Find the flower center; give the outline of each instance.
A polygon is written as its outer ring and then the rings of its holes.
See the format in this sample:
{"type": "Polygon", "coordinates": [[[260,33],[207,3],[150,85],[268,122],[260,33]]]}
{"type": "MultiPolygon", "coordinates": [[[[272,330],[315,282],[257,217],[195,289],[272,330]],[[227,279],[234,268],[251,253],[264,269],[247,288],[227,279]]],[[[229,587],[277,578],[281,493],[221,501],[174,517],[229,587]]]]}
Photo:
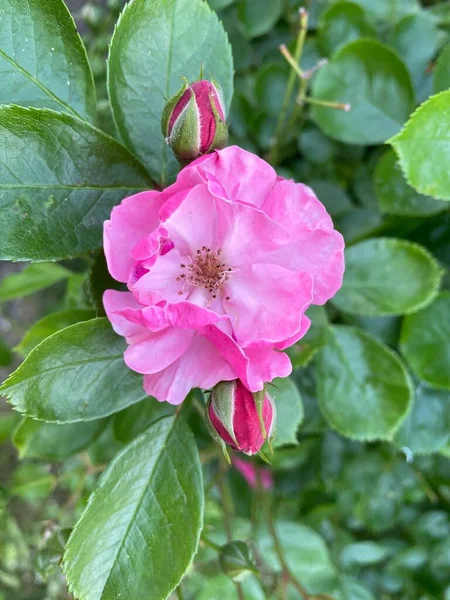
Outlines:
{"type": "MultiPolygon", "coordinates": [[[[221,255],[221,249],[214,251],[204,246],[192,257],[189,256],[191,263],[187,265],[183,264],[179,265],[183,271],[177,278],[177,281],[181,281],[185,284],[206,289],[215,298],[225,282],[229,280],[229,276],[233,273],[233,269],[222,262],[221,255]]],[[[181,289],[178,293],[181,295],[183,292],[181,289]]]]}

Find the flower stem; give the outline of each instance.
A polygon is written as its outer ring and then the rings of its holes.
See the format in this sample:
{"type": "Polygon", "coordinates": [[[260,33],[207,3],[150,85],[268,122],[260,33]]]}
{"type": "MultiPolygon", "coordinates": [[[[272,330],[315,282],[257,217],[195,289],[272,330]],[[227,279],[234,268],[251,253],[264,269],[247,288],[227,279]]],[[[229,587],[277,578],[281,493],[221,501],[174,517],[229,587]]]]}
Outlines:
{"type": "MultiPolygon", "coordinates": [[[[347,103],[341,103],[328,101],[310,97],[303,98],[302,102],[306,102],[310,104],[341,110],[348,112],[351,110],[351,105],[347,103]]],[[[300,103],[301,99],[299,97],[298,102],[300,103]]]]}
{"type": "Polygon", "coordinates": [[[295,66],[290,62],[292,69],[290,72],[283,101],[274,137],[274,140],[270,154],[270,160],[272,164],[276,164],[279,159],[279,147],[283,131],[297,76],[301,70],[299,66],[307,34],[308,20],[308,12],[302,7],[299,12],[300,20],[300,26],[295,48],[293,59],[295,66]]]}
{"type": "Polygon", "coordinates": [[[201,540],[205,545],[210,547],[218,552],[221,550],[221,546],[203,534],[202,533],[201,540]]]}

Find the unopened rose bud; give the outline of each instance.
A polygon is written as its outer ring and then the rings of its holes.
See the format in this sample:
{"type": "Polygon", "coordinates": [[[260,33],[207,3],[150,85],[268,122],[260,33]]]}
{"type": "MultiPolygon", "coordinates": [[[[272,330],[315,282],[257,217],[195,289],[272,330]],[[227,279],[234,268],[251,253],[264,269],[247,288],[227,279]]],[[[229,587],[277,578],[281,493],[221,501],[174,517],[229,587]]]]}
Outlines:
{"type": "Polygon", "coordinates": [[[238,582],[243,580],[252,573],[257,574],[258,570],[254,564],[250,549],[246,543],[242,541],[232,541],[221,548],[221,551],[219,555],[219,562],[223,572],[234,581],[238,582]]]}
{"type": "Polygon", "coordinates": [[[265,390],[253,394],[238,380],[229,382],[221,382],[213,388],[207,407],[207,420],[214,438],[221,444],[226,444],[238,451],[251,455],[259,453],[265,441],[270,438],[272,433],[275,419],[275,414],[273,401],[265,390]]]}
{"type": "Polygon", "coordinates": [[[162,116],[162,131],[167,143],[171,146],[177,159],[182,163],[186,164],[203,155],[225,147],[228,140],[228,130],[225,119],[225,110],[221,88],[216,83],[212,83],[206,80],[200,80],[190,85],[186,83],[177,94],[170,98],[165,107],[162,116]]]}

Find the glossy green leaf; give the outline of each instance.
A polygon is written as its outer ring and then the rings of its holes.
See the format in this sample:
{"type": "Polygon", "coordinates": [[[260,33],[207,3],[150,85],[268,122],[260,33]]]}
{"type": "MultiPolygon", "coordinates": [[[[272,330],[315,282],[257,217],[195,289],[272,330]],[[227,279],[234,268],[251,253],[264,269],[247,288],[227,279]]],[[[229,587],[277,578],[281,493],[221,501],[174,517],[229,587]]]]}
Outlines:
{"type": "Polygon", "coordinates": [[[413,454],[426,454],[439,451],[447,445],[450,440],[450,392],[430,387],[421,381],[415,388],[415,399],[411,410],[393,440],[395,445],[399,448],[405,448],[413,454]]]}
{"type": "Polygon", "coordinates": [[[208,0],[208,2],[212,9],[217,11],[218,10],[226,8],[235,2],[235,0],[208,0]]]}
{"type": "Polygon", "coordinates": [[[389,150],[382,155],[377,164],[374,175],[374,179],[375,189],[381,212],[391,214],[402,216],[425,216],[438,213],[445,209],[446,205],[445,202],[428,197],[418,193],[407,183],[398,164],[394,150],[389,150]]]}
{"type": "Polygon", "coordinates": [[[124,142],[141,159],[155,179],[160,179],[163,184],[177,173],[178,165],[161,132],[161,114],[167,100],[181,88],[183,76],[192,81],[198,79],[202,66],[205,76],[214,78],[223,89],[227,107],[231,104],[233,69],[231,50],[226,34],[217,16],[203,0],[135,0],[127,5],[119,20],[110,46],[109,67],[109,93],[115,121],[124,142]]]}
{"type": "Polygon", "coordinates": [[[13,442],[19,451],[20,458],[31,457],[38,457],[59,460],[66,458],[78,452],[90,444],[101,432],[106,424],[104,420],[97,420],[84,423],[79,423],[59,425],[52,423],[44,423],[26,418],[16,431],[13,442]]]}
{"type": "Polygon", "coordinates": [[[354,328],[343,326],[333,327],[328,344],[319,351],[317,363],[317,396],[320,409],[331,426],[345,436],[360,440],[391,439],[405,417],[408,411],[412,397],[412,386],[405,367],[397,355],[386,346],[366,333],[354,328]]]}
{"type": "Polygon", "coordinates": [[[361,39],[348,44],[337,51],[326,66],[320,70],[314,79],[312,89],[314,98],[333,102],[348,103],[352,106],[349,112],[316,105],[312,106],[311,113],[312,117],[326,135],[346,143],[366,145],[383,142],[399,130],[410,114],[413,104],[413,89],[407,69],[397,56],[387,47],[374,40],[368,39],[361,39]]]}
{"type": "Polygon", "coordinates": [[[162,417],[174,414],[175,407],[166,402],[159,402],[154,398],[150,397],[125,409],[115,415],[114,422],[114,434],[117,439],[124,443],[128,443],[150,426],[154,422],[162,417]]]}
{"type": "Polygon", "coordinates": [[[238,5],[238,15],[243,27],[245,33],[248,38],[254,38],[263,35],[271,30],[281,16],[283,9],[283,0],[239,0],[238,5]]]}
{"type": "Polygon", "coordinates": [[[280,100],[283,96],[286,88],[289,72],[283,65],[275,64],[268,64],[263,66],[259,72],[255,82],[255,94],[259,109],[263,110],[269,116],[274,118],[278,116],[280,109],[280,100]]]}
{"type": "Polygon", "coordinates": [[[35,263],[27,266],[22,270],[4,277],[0,283],[0,302],[3,302],[24,297],[51,286],[67,278],[71,272],[67,269],[56,263],[35,263]]]}
{"type": "Polygon", "coordinates": [[[204,501],[201,466],[197,449],[193,436],[180,418],[168,417],[158,421],[119,454],[105,471],[91,497],[87,508],[72,533],[65,551],[63,564],[71,592],[77,597],[92,600],[120,598],[167,598],[178,583],[189,566],[197,549],[202,526],[204,501]]]}
{"type": "Polygon", "coordinates": [[[70,116],[49,111],[10,106],[0,108],[0,147],[7,149],[0,164],[0,219],[2,223],[2,235],[0,241],[0,260],[54,260],[76,256],[101,247],[103,221],[108,218],[113,206],[132,193],[151,187],[151,183],[143,168],[129,152],[114,140],[84,122],[70,116]]]}
{"type": "MultiPolygon", "coordinates": [[[[49,314],[38,321],[27,331],[19,344],[13,349],[24,357],[25,357],[40,343],[45,339],[58,331],[76,323],[89,320],[95,317],[95,312],[91,310],[68,310],[49,314]]],[[[39,262],[34,265],[37,266],[39,262]]]]}
{"type": "Polygon", "coordinates": [[[376,0],[375,2],[372,0],[355,0],[360,6],[364,8],[368,15],[377,22],[381,20],[390,24],[395,24],[398,20],[407,15],[416,12],[420,7],[419,0],[376,0]]]}
{"type": "Polygon", "coordinates": [[[318,41],[319,45],[326,55],[330,55],[342,46],[359,38],[376,36],[373,28],[367,20],[366,15],[362,7],[354,2],[344,0],[333,4],[323,13],[319,22],[318,37],[318,41]]]}
{"type": "Polygon", "coordinates": [[[430,69],[431,62],[438,50],[440,44],[439,31],[431,18],[427,16],[425,12],[412,14],[402,18],[396,26],[392,35],[391,44],[398,54],[400,58],[404,61],[410,72],[416,91],[418,100],[421,101],[428,97],[431,92],[432,80],[430,69]]]}
{"type": "Polygon", "coordinates": [[[365,241],[350,247],[345,251],[346,267],[342,288],[333,299],[333,304],[342,311],[365,316],[400,315],[416,311],[430,303],[438,292],[442,273],[437,261],[421,246],[404,240],[389,238],[379,238],[365,241]]]}
{"type": "Polygon", "coordinates": [[[0,104],[15,104],[40,108],[49,108],[91,120],[95,118],[96,104],[94,82],[84,46],[78,34],[72,17],[62,0],[2,0],[0,18],[0,69],[1,75],[0,104]]]}
{"type": "Polygon", "coordinates": [[[450,389],[450,291],[440,293],[433,303],[419,312],[405,318],[401,333],[400,347],[402,352],[415,374],[421,379],[440,388],[450,389]]]}
{"type": "Polygon", "coordinates": [[[275,437],[273,443],[273,447],[278,447],[291,444],[298,445],[297,436],[297,432],[300,425],[303,420],[304,414],[302,401],[300,393],[294,382],[288,377],[286,378],[277,378],[273,380],[272,385],[268,389],[269,394],[275,400],[276,414],[276,424],[275,437]]]}
{"type": "Polygon", "coordinates": [[[355,542],[344,547],[340,555],[340,563],[344,569],[357,565],[364,566],[376,564],[381,562],[387,558],[391,553],[388,548],[378,543],[371,541],[364,541],[362,542],[355,542]]]}
{"type": "Polygon", "coordinates": [[[128,369],[123,361],[123,353],[126,348],[125,340],[115,334],[106,318],[101,318],[75,324],[52,335],[34,348],[22,364],[6,381],[0,388],[0,392],[7,396],[13,406],[21,413],[40,420],[67,423],[101,418],[119,411],[146,398],[143,388],[142,377],[128,369]]]}
{"type": "MultiPolygon", "coordinates": [[[[323,539],[312,529],[298,523],[289,521],[280,521],[275,524],[277,535],[287,563],[291,570],[311,594],[321,592],[336,575],[336,571],[331,561],[327,547],[323,539]]],[[[271,569],[280,572],[281,566],[274,545],[273,539],[265,529],[258,531],[258,548],[264,557],[266,563],[271,569]]]]}
{"type": "Polygon", "coordinates": [[[444,48],[440,54],[437,61],[433,74],[433,84],[434,92],[438,93],[439,92],[448,90],[450,87],[450,42],[444,48]]]}
{"type": "Polygon", "coordinates": [[[400,133],[388,141],[394,148],[398,155],[402,169],[409,184],[420,193],[442,200],[450,200],[450,171],[448,167],[450,156],[450,90],[433,96],[416,110],[400,133]]]}

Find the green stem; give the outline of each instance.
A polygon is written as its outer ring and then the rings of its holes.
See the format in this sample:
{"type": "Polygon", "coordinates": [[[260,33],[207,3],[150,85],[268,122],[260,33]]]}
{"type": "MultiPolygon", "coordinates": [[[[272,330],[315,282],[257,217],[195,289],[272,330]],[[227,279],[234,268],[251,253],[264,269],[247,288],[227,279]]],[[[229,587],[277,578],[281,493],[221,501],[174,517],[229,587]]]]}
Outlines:
{"type": "Polygon", "coordinates": [[[307,33],[308,19],[308,14],[304,9],[300,9],[300,26],[293,58],[295,62],[296,68],[292,68],[290,72],[282,105],[274,137],[274,141],[272,147],[270,155],[270,159],[273,165],[278,161],[279,147],[288,111],[295,85],[296,79],[298,75],[297,68],[300,69],[299,65],[303,51],[307,33]]]}
{"type": "Polygon", "coordinates": [[[180,584],[176,589],[177,596],[179,600],[184,600],[184,597],[183,592],[180,584]]]}
{"type": "Polygon", "coordinates": [[[221,546],[203,534],[201,536],[201,541],[207,546],[208,546],[218,552],[221,550],[221,546]]]}

